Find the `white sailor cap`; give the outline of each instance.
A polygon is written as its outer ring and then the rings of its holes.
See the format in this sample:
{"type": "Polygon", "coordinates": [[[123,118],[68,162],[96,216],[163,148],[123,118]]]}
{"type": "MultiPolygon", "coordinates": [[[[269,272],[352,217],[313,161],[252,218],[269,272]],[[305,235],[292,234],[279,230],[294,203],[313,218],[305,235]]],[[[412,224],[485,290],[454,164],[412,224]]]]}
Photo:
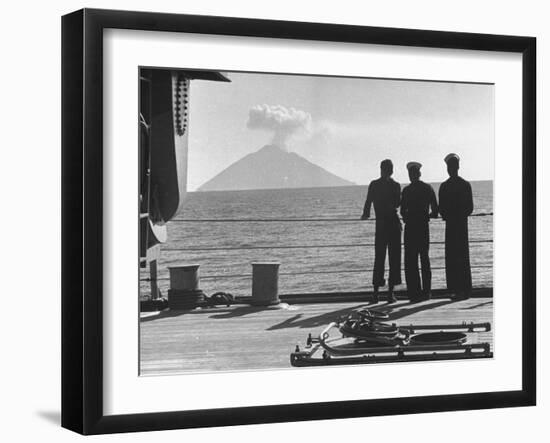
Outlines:
{"type": "Polygon", "coordinates": [[[444,159],[445,163],[447,163],[450,161],[448,160],[454,159],[459,162],[460,161],[460,157],[458,155],[454,153],[449,153],[444,159]]]}
{"type": "Polygon", "coordinates": [[[408,162],[406,166],[407,170],[409,170],[414,168],[419,169],[423,166],[422,165],[421,163],[412,161],[413,162],[408,162]]]}

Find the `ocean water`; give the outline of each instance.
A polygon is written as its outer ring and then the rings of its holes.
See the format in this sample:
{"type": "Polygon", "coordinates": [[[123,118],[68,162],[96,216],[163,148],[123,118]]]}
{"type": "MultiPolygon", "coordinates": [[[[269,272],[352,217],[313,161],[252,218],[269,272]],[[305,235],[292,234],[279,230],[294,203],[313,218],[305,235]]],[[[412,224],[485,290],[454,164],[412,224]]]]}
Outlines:
{"type": "MultiPolygon", "coordinates": [[[[280,261],[279,293],[284,294],[370,290],[374,255],[374,221],[359,221],[367,192],[367,186],[351,186],[347,187],[188,193],[182,211],[175,220],[168,223],[168,242],[163,245],[159,267],[159,286],[165,296],[169,287],[168,267],[189,263],[200,263],[201,288],[208,294],[223,290],[239,296],[251,295],[251,263],[255,261],[280,261]],[[323,221],[318,219],[338,219],[341,221],[323,221]],[[289,219],[300,219],[300,221],[282,221],[289,219]]],[[[474,287],[493,287],[493,215],[474,216],[469,219],[470,251],[474,287]]],[[[432,288],[445,288],[444,255],[444,236],[444,223],[440,218],[430,222],[431,238],[430,255],[433,272],[432,288]]],[[[474,201],[474,214],[493,214],[493,181],[472,182],[474,201]]],[[[149,277],[148,269],[142,269],[140,287],[142,296],[150,295],[149,283],[143,280],[149,277]]],[[[440,184],[431,184],[437,193],[440,184]]]]}

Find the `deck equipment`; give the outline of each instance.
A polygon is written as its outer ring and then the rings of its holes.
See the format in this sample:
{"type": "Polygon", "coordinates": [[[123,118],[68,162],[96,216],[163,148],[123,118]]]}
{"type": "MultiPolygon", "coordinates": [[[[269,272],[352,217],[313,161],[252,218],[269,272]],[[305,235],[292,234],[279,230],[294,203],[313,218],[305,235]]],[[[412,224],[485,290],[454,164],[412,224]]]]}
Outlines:
{"type": "Polygon", "coordinates": [[[409,325],[405,326],[381,322],[380,320],[388,318],[387,314],[365,309],[356,312],[341,320],[329,324],[318,337],[314,338],[309,334],[305,347],[302,351],[298,345],[290,355],[290,363],[295,367],[332,365],[363,364],[389,362],[485,358],[493,356],[489,343],[477,342],[471,337],[479,332],[487,332],[491,330],[490,323],[471,323],[428,325],[409,325]],[[340,337],[331,336],[329,332],[336,328],[340,333],[340,337]]]}

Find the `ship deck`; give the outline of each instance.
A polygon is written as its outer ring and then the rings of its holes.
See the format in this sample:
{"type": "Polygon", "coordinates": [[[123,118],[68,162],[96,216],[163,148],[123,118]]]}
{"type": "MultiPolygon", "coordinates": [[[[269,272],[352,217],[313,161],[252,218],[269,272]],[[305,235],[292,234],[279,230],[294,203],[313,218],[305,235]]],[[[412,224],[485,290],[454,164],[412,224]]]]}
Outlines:
{"type": "MultiPolygon", "coordinates": [[[[399,325],[420,324],[443,324],[469,322],[493,322],[493,297],[482,294],[466,300],[455,301],[442,296],[414,304],[402,299],[390,305],[384,302],[371,306],[365,301],[355,300],[323,302],[289,303],[286,308],[263,308],[240,304],[187,311],[165,311],[158,313],[143,313],[140,323],[140,375],[171,374],[189,372],[203,372],[287,368],[291,368],[289,357],[297,344],[304,345],[308,334],[317,335],[331,322],[360,308],[369,307],[389,314],[389,321],[399,325]]],[[[474,341],[490,343],[492,348],[493,332],[474,333],[474,341]]]]}

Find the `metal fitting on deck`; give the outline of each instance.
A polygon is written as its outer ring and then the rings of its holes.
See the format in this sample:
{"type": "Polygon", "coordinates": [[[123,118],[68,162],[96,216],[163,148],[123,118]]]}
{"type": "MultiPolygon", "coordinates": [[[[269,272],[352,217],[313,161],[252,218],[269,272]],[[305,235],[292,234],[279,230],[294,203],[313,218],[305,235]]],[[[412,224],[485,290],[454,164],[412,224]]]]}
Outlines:
{"type": "Polygon", "coordinates": [[[203,304],[205,300],[205,294],[199,287],[200,280],[199,277],[199,264],[188,264],[179,266],[169,267],[170,277],[170,289],[168,292],[168,305],[171,310],[176,310],[193,309],[203,304]]]}
{"type": "Polygon", "coordinates": [[[251,304],[258,306],[266,306],[279,304],[280,302],[278,291],[279,262],[252,262],[252,293],[251,304]]]}

